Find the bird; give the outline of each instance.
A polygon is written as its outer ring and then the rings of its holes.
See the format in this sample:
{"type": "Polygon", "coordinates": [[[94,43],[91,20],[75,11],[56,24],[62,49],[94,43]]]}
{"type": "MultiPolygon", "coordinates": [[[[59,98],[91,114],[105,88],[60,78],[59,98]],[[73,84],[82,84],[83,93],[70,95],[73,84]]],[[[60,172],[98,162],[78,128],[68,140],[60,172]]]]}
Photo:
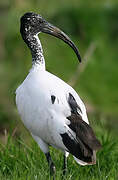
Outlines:
{"type": "Polygon", "coordinates": [[[38,36],[41,33],[45,33],[53,36],[63,41],[67,44],[73,49],[76,54],[79,61],[81,62],[81,57],[78,49],[69,37],[62,31],[58,28],[48,22],[39,14],[32,12],[26,12],[20,19],[20,31],[22,38],[30,50],[32,57],[32,66],[27,76],[23,82],[16,90],[16,105],[20,116],[25,126],[29,131],[31,135],[45,155],[49,166],[50,173],[53,177],[55,179],[56,168],[51,156],[50,151],[50,146],[51,146],[62,151],[64,155],[63,174],[65,174],[67,170],[67,158],[70,153],[73,156],[76,162],[81,165],[92,165],[96,163],[96,153],[101,147],[101,143],[97,138],[92,128],[89,123],[85,106],[83,102],[77,93],[72,87],[55,75],[52,74],[46,70],[45,63],[42,46],[38,36]]]}

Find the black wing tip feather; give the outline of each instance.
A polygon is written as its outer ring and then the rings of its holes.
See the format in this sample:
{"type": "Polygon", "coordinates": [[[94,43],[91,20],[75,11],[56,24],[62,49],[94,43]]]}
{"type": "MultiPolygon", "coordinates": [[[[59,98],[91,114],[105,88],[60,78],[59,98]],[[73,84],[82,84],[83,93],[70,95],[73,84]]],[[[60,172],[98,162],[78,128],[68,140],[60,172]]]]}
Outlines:
{"type": "Polygon", "coordinates": [[[77,158],[85,162],[90,163],[92,162],[92,160],[93,153],[90,149],[89,154],[88,156],[83,154],[85,153],[81,151],[83,150],[82,149],[79,143],[78,143],[73,139],[71,139],[69,135],[66,133],[62,134],[60,134],[62,138],[63,143],[67,149],[69,153],[70,153],[77,158]]]}
{"type": "Polygon", "coordinates": [[[82,111],[80,107],[77,103],[74,97],[70,92],[68,98],[68,103],[71,109],[71,112],[75,114],[78,114],[78,109],[82,114],[82,111]]]}
{"type": "MultiPolygon", "coordinates": [[[[100,149],[102,146],[99,140],[97,139],[95,134],[93,130],[90,125],[85,122],[86,121],[80,120],[79,123],[81,124],[81,128],[83,126],[82,130],[83,129],[85,129],[84,133],[83,131],[82,134],[83,132],[82,136],[79,136],[83,138],[82,139],[87,146],[89,146],[89,148],[93,149],[91,150],[96,150],[96,151],[100,149]]],[[[78,128],[79,133],[78,131],[79,135],[81,132],[81,130],[80,132],[78,128]]]]}
{"type": "Polygon", "coordinates": [[[70,129],[74,131],[76,135],[76,138],[82,142],[92,150],[98,150],[102,147],[100,142],[96,137],[94,132],[90,125],[88,124],[84,121],[83,121],[81,116],[79,115],[73,114],[72,112],[71,116],[67,117],[68,120],[70,120],[70,124],[68,125],[70,129]]]}
{"type": "Polygon", "coordinates": [[[67,149],[69,153],[70,153],[78,159],[82,161],[87,163],[89,166],[89,164],[91,165],[96,164],[96,150],[91,149],[86,145],[82,142],[81,141],[79,142],[76,140],[70,137],[67,133],[62,133],[64,134],[60,134],[62,138],[63,143],[67,149]]]}
{"type": "Polygon", "coordinates": [[[80,106],[77,103],[74,97],[70,92],[68,98],[68,103],[70,107],[71,112],[71,116],[67,117],[67,118],[70,122],[70,124],[68,126],[70,129],[71,130],[75,133],[76,137],[74,140],[68,133],[61,134],[62,139],[63,143],[72,155],[73,155],[77,158],[85,162],[92,164],[95,162],[96,162],[96,151],[100,149],[101,147],[100,141],[97,139],[92,128],[91,128],[89,124],[87,124],[84,120],[83,122],[82,115],[82,110],[80,106]],[[79,113],[78,111],[79,109],[79,113]]]}

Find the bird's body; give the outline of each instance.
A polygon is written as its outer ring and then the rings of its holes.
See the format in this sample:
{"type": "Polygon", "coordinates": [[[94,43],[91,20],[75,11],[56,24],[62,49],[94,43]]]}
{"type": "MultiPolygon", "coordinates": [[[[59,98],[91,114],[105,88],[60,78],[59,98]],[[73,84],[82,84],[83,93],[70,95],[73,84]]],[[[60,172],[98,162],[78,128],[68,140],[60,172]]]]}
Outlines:
{"type": "Polygon", "coordinates": [[[73,95],[82,111],[82,113],[78,111],[82,116],[83,120],[88,123],[88,120],[86,115],[86,111],[83,103],[73,88],[60,79],[54,75],[39,67],[35,66],[30,72],[24,81],[19,87],[16,92],[16,101],[18,109],[18,110],[25,125],[32,134],[42,139],[46,144],[51,145],[60,149],[63,151],[67,150],[62,141],[62,139],[60,135],[69,131],[75,136],[74,132],[67,126],[71,123],[70,122],[67,118],[67,117],[71,116],[71,109],[68,102],[69,95],[70,93],[73,95]]]}
{"type": "Polygon", "coordinates": [[[47,159],[50,166],[53,169],[54,166],[51,159],[49,152],[49,146],[55,147],[65,152],[71,153],[79,164],[84,165],[91,164],[95,164],[96,158],[95,151],[100,148],[100,143],[96,138],[91,127],[89,125],[85,107],[82,101],[74,89],[62,80],[54,75],[45,70],[45,65],[45,60],[44,60],[42,47],[38,36],[39,28],[35,33],[35,28],[32,32],[32,28],[34,28],[34,23],[39,22],[34,20],[40,20],[39,27],[40,25],[40,31],[48,33],[53,35],[62,39],[72,47],[76,53],[79,59],[80,56],[75,46],[67,36],[62,32],[54,27],[43,20],[43,25],[41,24],[42,20],[40,16],[36,14],[32,13],[26,13],[21,19],[21,34],[24,40],[27,44],[30,49],[31,49],[33,65],[28,75],[22,84],[17,88],[16,93],[16,102],[19,113],[24,124],[40,147],[42,151],[46,154],[47,159]]]}

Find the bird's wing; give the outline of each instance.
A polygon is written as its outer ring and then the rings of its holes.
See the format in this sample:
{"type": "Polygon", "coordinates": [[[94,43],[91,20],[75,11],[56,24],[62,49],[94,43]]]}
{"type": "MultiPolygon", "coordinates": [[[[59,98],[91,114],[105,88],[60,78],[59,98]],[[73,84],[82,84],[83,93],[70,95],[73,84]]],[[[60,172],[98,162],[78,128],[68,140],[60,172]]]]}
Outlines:
{"type": "Polygon", "coordinates": [[[86,110],[84,105],[78,95],[73,88],[60,79],[53,75],[47,72],[47,76],[46,81],[48,79],[51,81],[47,81],[46,85],[48,85],[48,90],[51,92],[49,93],[50,99],[50,103],[51,103],[50,107],[51,113],[53,113],[52,123],[50,123],[50,133],[52,133],[52,137],[54,137],[54,141],[51,143],[58,147],[62,143],[67,151],[69,152],[77,158],[85,162],[92,162],[92,158],[94,153],[94,151],[98,150],[101,146],[89,124],[86,113],[86,110]]]}
{"type": "MultiPolygon", "coordinates": [[[[78,105],[78,104],[74,96],[72,93],[68,93],[68,99],[67,99],[69,107],[70,107],[71,115],[67,117],[66,117],[70,122],[68,125],[68,126],[70,130],[68,132],[61,134],[62,140],[64,144],[70,153],[74,155],[77,158],[85,162],[87,162],[89,163],[93,161],[92,159],[93,155],[96,150],[100,149],[101,145],[99,141],[97,139],[91,127],[90,126],[84,119],[86,113],[82,106],[78,105]],[[74,131],[75,136],[74,138],[73,133],[74,131]],[[84,115],[83,117],[83,113],[85,113],[84,115]]],[[[95,159],[94,160],[95,162],[95,159]]]]}

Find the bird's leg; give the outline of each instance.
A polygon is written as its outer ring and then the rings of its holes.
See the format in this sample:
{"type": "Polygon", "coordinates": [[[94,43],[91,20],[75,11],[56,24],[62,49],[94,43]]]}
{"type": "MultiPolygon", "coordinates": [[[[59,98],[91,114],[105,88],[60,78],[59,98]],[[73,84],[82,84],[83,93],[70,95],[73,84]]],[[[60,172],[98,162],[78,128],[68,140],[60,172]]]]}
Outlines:
{"type": "Polygon", "coordinates": [[[45,154],[49,165],[50,171],[50,175],[54,176],[53,177],[53,180],[55,180],[55,175],[56,169],[51,157],[50,152],[49,152],[45,154]]]}
{"type": "Polygon", "coordinates": [[[68,152],[64,152],[64,156],[63,167],[63,175],[65,175],[67,171],[67,158],[69,154],[68,152]]]}
{"type": "Polygon", "coordinates": [[[63,175],[65,175],[67,171],[67,156],[66,158],[65,153],[64,155],[63,168],[63,175]]]}

